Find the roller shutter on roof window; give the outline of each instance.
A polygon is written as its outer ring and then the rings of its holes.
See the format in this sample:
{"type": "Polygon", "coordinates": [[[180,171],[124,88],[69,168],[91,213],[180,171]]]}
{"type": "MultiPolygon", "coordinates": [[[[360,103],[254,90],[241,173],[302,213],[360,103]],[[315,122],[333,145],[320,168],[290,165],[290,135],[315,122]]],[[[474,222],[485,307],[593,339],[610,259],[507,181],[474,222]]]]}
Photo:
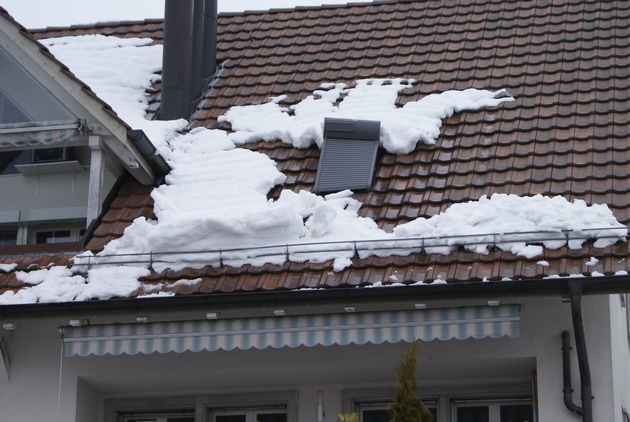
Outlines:
{"type": "Polygon", "coordinates": [[[380,122],[375,121],[327,118],[324,124],[324,140],[321,152],[315,183],[315,191],[319,193],[342,191],[346,189],[357,190],[369,190],[372,183],[379,143],[380,122]]]}

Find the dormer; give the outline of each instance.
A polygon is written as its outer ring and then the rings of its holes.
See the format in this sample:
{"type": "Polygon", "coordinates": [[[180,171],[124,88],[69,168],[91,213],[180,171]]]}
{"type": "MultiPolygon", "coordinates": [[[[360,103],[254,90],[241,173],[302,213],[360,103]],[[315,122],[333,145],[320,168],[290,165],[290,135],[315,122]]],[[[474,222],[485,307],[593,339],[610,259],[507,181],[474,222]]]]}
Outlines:
{"type": "Polygon", "coordinates": [[[105,198],[122,175],[129,174],[142,184],[150,185],[158,182],[168,168],[142,132],[133,130],[85,85],[57,60],[22,27],[5,14],[0,14],[0,144],[0,191],[3,199],[0,203],[0,251],[8,253],[18,245],[43,245],[20,248],[47,251],[59,248],[52,243],[64,243],[67,250],[77,248],[80,238],[90,225],[99,215],[105,198]]]}

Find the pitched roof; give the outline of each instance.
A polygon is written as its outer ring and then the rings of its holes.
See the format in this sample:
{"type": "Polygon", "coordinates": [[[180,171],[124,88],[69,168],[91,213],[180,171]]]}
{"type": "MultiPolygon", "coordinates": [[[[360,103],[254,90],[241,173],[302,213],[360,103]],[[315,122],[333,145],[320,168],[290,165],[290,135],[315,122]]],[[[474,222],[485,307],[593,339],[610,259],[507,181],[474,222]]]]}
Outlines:
{"type": "MultiPolygon", "coordinates": [[[[326,82],[343,82],[351,85],[358,79],[376,77],[415,78],[418,83],[399,94],[398,106],[434,93],[455,89],[507,89],[517,100],[495,109],[459,113],[445,121],[437,145],[418,145],[412,153],[403,155],[381,153],[372,191],[354,195],[363,204],[360,215],[372,218],[385,230],[418,217],[431,217],[455,204],[495,193],[560,195],[569,200],[581,199],[590,204],[607,204],[622,225],[630,223],[630,186],[624,181],[630,170],[629,117],[630,96],[627,60],[630,53],[630,41],[624,35],[630,26],[630,4],[620,1],[581,0],[504,2],[479,0],[474,2],[394,1],[219,15],[218,58],[225,66],[193,118],[192,126],[230,128],[216,119],[234,105],[261,104],[274,95],[288,94],[287,104],[297,103],[326,82]]],[[[378,282],[389,283],[392,276],[401,283],[442,281],[455,282],[515,280],[598,272],[609,275],[628,270],[629,247],[627,242],[600,249],[591,242],[578,249],[545,249],[543,255],[530,259],[495,249],[485,256],[460,249],[448,255],[430,254],[353,259],[353,265],[341,272],[331,272],[332,262],[212,268],[154,273],[142,280],[148,288],[154,285],[181,295],[364,286],[378,282]],[[194,283],[172,284],[181,279],[198,280],[194,283]]],[[[87,248],[100,250],[108,240],[119,236],[135,217],[151,215],[152,203],[147,189],[129,180],[106,212],[87,248]]],[[[288,178],[282,189],[313,190],[319,154],[318,148],[297,149],[279,142],[261,142],[244,146],[269,155],[288,178]]],[[[152,20],[33,31],[36,38],[94,33],[130,37],[147,36],[161,42],[161,21],[152,20]]],[[[19,282],[9,285],[0,270],[0,290],[19,288],[19,282]]]]}

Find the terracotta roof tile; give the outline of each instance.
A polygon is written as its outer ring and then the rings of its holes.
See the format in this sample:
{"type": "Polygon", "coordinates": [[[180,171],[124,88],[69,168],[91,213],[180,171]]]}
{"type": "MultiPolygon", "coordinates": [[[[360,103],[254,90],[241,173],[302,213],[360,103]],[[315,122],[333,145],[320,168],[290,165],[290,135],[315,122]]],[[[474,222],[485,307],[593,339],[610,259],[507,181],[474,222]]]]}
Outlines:
{"type": "MultiPolygon", "coordinates": [[[[502,2],[482,1],[463,4],[438,1],[395,1],[219,15],[218,57],[226,64],[223,72],[197,113],[192,126],[223,127],[215,119],[233,105],[262,104],[270,96],[289,94],[289,103],[296,104],[324,82],[336,81],[349,83],[368,76],[416,78],[416,85],[400,94],[399,106],[434,92],[474,87],[488,89],[507,88],[517,100],[494,109],[457,114],[445,121],[437,145],[421,145],[407,155],[382,154],[371,191],[355,195],[364,202],[360,215],[373,218],[385,230],[420,216],[428,218],[454,204],[498,192],[525,195],[540,193],[607,204],[624,224],[630,222],[629,191],[624,178],[630,171],[630,147],[627,143],[630,115],[629,71],[625,63],[630,56],[630,43],[622,35],[630,29],[630,6],[624,2],[530,0],[526,2],[502,2]]],[[[550,275],[590,274],[593,269],[606,274],[628,270],[629,246],[623,242],[598,251],[590,244],[580,249],[545,250],[543,256],[530,260],[493,249],[486,256],[458,249],[449,255],[414,254],[404,257],[353,259],[353,265],[341,272],[331,272],[332,263],[292,263],[280,266],[229,268],[206,268],[151,275],[146,282],[167,285],[178,279],[200,279],[199,283],[177,285],[176,294],[209,294],[308,288],[338,288],[390,282],[446,281],[451,282],[538,278],[550,275]],[[593,255],[601,261],[592,268],[584,266],[593,255]]],[[[151,217],[150,188],[127,182],[107,209],[88,246],[98,251],[138,216],[151,217]]],[[[269,155],[288,178],[283,188],[312,190],[320,152],[314,147],[300,151],[274,141],[244,146],[269,155]]],[[[97,33],[127,37],[147,36],[162,42],[162,23],[159,19],[140,22],[107,23],[33,31],[36,38],[97,33]]],[[[0,274],[0,288],[18,286],[14,274],[0,274]]],[[[19,260],[20,269],[31,264],[46,265],[46,260],[27,261],[19,260]]],[[[280,187],[269,195],[277,197],[280,187]]]]}

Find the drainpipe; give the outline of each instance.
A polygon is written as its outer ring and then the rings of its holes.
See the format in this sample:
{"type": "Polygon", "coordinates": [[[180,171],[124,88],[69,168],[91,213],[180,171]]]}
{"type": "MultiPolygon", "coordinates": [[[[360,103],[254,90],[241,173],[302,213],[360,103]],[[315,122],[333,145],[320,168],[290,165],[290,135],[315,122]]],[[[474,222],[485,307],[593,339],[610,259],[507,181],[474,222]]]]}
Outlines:
{"type": "Polygon", "coordinates": [[[580,377],[582,403],[582,407],[579,407],[574,404],[571,397],[571,379],[569,349],[569,332],[562,332],[563,348],[563,374],[564,384],[563,388],[565,405],[568,409],[574,413],[581,414],[583,422],[593,422],[592,398],[592,388],[590,370],[588,359],[584,329],[581,301],[583,286],[581,282],[569,282],[568,285],[570,296],[571,309],[580,377]]]}
{"type": "Polygon", "coordinates": [[[563,373],[563,394],[565,406],[573,413],[580,415],[584,413],[582,408],[573,403],[572,394],[573,390],[572,386],[571,371],[570,353],[571,349],[570,344],[570,335],[568,331],[564,331],[562,334],[562,351],[563,373]]]}

